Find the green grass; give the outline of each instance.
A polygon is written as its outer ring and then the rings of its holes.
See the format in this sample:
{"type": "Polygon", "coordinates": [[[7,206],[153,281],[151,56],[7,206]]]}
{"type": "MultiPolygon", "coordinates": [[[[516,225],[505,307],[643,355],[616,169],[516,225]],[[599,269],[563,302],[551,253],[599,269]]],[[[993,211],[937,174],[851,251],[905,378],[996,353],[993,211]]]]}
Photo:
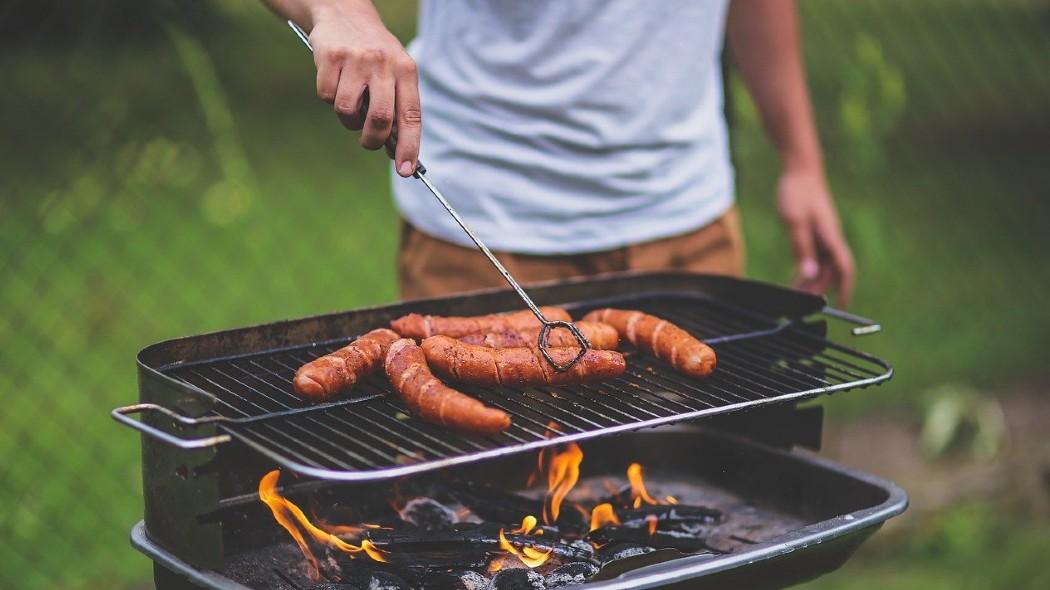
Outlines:
{"type": "MultiPolygon", "coordinates": [[[[130,552],[125,535],[141,514],[137,438],[108,419],[109,408],[136,400],[134,354],[145,344],[172,337],[389,301],[395,297],[393,265],[397,236],[384,158],[361,150],[313,93],[312,60],[280,23],[250,3],[223,2],[218,8],[232,25],[201,38],[179,30],[130,48],[92,39],[71,51],[41,42],[0,52],[8,92],[0,93],[0,125],[6,137],[0,188],[0,310],[0,389],[6,400],[0,423],[0,588],[109,588],[148,580],[149,563],[130,552]]],[[[917,392],[944,381],[963,381],[991,391],[1006,376],[1043,372],[1049,320],[1042,307],[1050,282],[1044,261],[1050,240],[1043,228],[1046,213],[1050,38],[1040,33],[1047,11],[1027,2],[935,2],[921,7],[903,0],[842,3],[806,1],[807,55],[831,178],[861,270],[854,310],[884,322],[885,334],[855,343],[889,358],[899,370],[894,382],[877,390],[837,396],[828,403],[836,414],[862,412],[882,403],[912,408],[917,392]]],[[[901,589],[942,579],[967,587],[1006,587],[1040,564],[1025,544],[1044,540],[1040,531],[989,525],[1010,551],[998,550],[993,572],[983,579],[955,544],[936,550],[910,543],[898,553],[873,555],[834,579],[859,589],[862,576],[901,589]]],[[[776,162],[746,101],[738,91],[734,105],[735,137],[751,277],[787,281],[791,266],[785,238],[771,210],[776,162]]],[[[383,3],[390,22],[402,37],[412,34],[411,2],[383,3]]]]}

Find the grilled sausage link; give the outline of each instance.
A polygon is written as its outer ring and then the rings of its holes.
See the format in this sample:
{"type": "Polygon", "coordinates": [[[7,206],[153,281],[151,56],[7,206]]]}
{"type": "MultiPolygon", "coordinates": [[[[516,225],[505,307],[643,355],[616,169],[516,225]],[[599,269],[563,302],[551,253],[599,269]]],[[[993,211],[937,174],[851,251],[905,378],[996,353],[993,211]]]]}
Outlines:
{"type": "Polygon", "coordinates": [[[406,338],[398,340],[391,345],[385,361],[385,371],[390,381],[412,413],[425,421],[467,432],[485,435],[495,434],[507,429],[511,423],[510,416],[504,411],[486,406],[478,400],[445,385],[431,373],[422,350],[414,341],[406,338]]]}
{"type": "Polygon", "coordinates": [[[642,351],[653,355],[663,360],[680,372],[695,377],[707,377],[715,370],[717,362],[715,351],[710,347],[694,337],[684,330],[665,320],[639,311],[623,310],[607,308],[589,312],[584,320],[605,322],[613,326],[620,335],[642,351]]]}
{"type": "MultiPolygon", "coordinates": [[[[439,335],[424,339],[422,349],[431,368],[440,376],[466,383],[480,385],[502,385],[519,387],[542,385],[567,385],[598,381],[623,375],[626,367],[623,355],[615,351],[589,349],[582,358],[568,370],[563,372],[556,371],[535,347],[523,347],[496,349],[465,343],[444,335],[439,335]]],[[[580,348],[550,348],[551,357],[560,365],[572,360],[580,348]]]]}
{"type": "Polygon", "coordinates": [[[389,346],[400,337],[391,330],[383,328],[371,331],[342,348],[308,363],[298,369],[293,380],[293,388],[300,397],[313,402],[321,402],[340,392],[352,388],[360,379],[378,369],[382,364],[389,346]]]}
{"type": "MultiPolygon", "coordinates": [[[[529,309],[506,314],[493,314],[481,316],[449,317],[411,313],[391,321],[391,328],[403,337],[420,340],[436,335],[445,335],[457,338],[471,334],[508,331],[519,331],[540,326],[539,321],[529,309]]],[[[551,320],[571,321],[571,317],[564,309],[556,307],[541,307],[544,316],[551,320]]]]}
{"type": "MultiPolygon", "coordinates": [[[[484,334],[472,334],[464,336],[458,339],[466,343],[494,348],[507,348],[536,346],[540,327],[519,331],[492,332],[484,334]]],[[[613,326],[599,322],[579,321],[574,324],[586,338],[594,349],[605,350],[615,350],[619,344],[619,335],[613,326]]],[[[570,331],[566,328],[559,327],[551,330],[549,337],[549,346],[554,347],[578,347],[579,343],[570,331]]]]}

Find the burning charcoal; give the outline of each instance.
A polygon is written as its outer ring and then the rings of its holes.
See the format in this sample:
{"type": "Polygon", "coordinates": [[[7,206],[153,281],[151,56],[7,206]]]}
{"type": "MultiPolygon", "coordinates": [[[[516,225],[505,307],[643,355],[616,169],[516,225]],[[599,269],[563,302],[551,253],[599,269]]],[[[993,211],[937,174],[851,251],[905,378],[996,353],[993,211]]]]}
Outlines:
{"type": "MultiPolygon", "coordinates": [[[[478,516],[488,521],[503,523],[518,523],[524,515],[539,515],[543,513],[543,502],[473,482],[456,482],[448,492],[451,497],[465,506],[478,516]]],[[[578,511],[563,504],[556,524],[562,532],[585,532],[587,525],[584,516],[578,511]]]]}
{"type": "Polygon", "coordinates": [[[713,525],[722,522],[724,517],[721,511],[703,506],[675,505],[648,505],[637,508],[618,510],[617,514],[624,526],[647,526],[646,519],[656,518],[660,524],[660,529],[665,528],[665,523],[693,523],[703,525],[713,525]]]}
{"type": "Polygon", "coordinates": [[[586,555],[589,559],[593,559],[594,555],[594,549],[592,545],[583,539],[575,539],[567,544],[578,551],[580,555],[586,555]]]}
{"type": "Polygon", "coordinates": [[[546,583],[548,588],[554,588],[585,583],[591,577],[598,573],[599,567],[593,564],[585,562],[576,562],[562,565],[551,571],[546,578],[546,583]]]}
{"type": "Polygon", "coordinates": [[[381,571],[350,571],[343,574],[341,584],[323,584],[314,586],[312,590],[409,590],[413,587],[402,578],[392,573],[381,571]]]}
{"type": "Polygon", "coordinates": [[[400,511],[401,518],[405,521],[416,526],[425,531],[432,531],[449,528],[459,520],[454,511],[435,500],[427,497],[419,497],[408,501],[400,511]]]}
{"type": "Polygon", "coordinates": [[[490,581],[487,590],[546,590],[546,585],[544,577],[531,569],[520,568],[518,569],[509,569],[498,572],[490,581]]]}
{"type": "Polygon", "coordinates": [[[601,548],[598,552],[598,558],[604,564],[613,561],[644,555],[656,551],[653,547],[635,544],[636,543],[612,543],[601,548]]]}
{"type": "Polygon", "coordinates": [[[708,548],[704,537],[678,531],[667,531],[657,530],[651,533],[645,528],[637,528],[621,526],[605,526],[590,533],[587,539],[602,544],[619,541],[642,544],[655,548],[670,548],[677,549],[683,552],[694,552],[708,548]]]}
{"type": "Polygon", "coordinates": [[[459,574],[457,582],[458,582],[457,590],[485,590],[489,583],[489,579],[477,572],[473,571],[467,571],[459,574]]]}

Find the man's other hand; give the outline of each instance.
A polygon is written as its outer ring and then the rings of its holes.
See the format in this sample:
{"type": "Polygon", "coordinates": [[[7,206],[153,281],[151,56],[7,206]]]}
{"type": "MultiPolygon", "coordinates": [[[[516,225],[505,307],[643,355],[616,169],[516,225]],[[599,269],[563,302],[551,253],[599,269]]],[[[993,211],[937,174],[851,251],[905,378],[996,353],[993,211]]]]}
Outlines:
{"type": "Polygon", "coordinates": [[[793,286],[809,292],[823,294],[833,285],[837,294],[837,305],[844,308],[848,305],[852,293],[855,270],[853,256],[842,232],[838,216],[829,190],[822,174],[817,173],[788,171],[781,176],[777,189],[777,208],[790,236],[796,262],[796,273],[793,286]]]}
{"type": "Polygon", "coordinates": [[[416,65],[399,41],[388,31],[375,13],[331,9],[318,13],[309,37],[314,49],[314,58],[317,69],[317,92],[320,98],[333,105],[340,120],[349,129],[361,131],[360,144],[368,150],[382,149],[395,127],[397,135],[396,153],[392,154],[398,174],[406,178],[415,171],[420,144],[421,112],[416,65]],[[367,91],[367,113],[362,109],[367,91]]]}

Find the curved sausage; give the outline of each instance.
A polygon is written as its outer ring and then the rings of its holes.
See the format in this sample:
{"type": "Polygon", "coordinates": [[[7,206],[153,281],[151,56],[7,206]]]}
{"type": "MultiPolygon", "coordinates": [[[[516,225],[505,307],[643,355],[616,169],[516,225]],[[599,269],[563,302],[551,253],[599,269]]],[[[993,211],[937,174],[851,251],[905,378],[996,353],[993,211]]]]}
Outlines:
{"type": "Polygon", "coordinates": [[[390,381],[412,413],[425,421],[463,431],[485,435],[495,434],[507,429],[511,424],[510,416],[504,411],[486,406],[480,401],[447,386],[440,381],[430,372],[423,352],[415,342],[407,338],[398,340],[391,345],[385,361],[385,371],[390,381]]]}
{"type": "MultiPolygon", "coordinates": [[[[529,309],[506,314],[493,314],[480,316],[450,317],[412,313],[391,321],[391,328],[403,337],[419,340],[440,334],[458,338],[471,334],[507,331],[519,331],[540,326],[539,321],[529,309]]],[[[541,307],[542,314],[550,320],[571,321],[571,317],[564,309],[557,307],[541,307]]]]}
{"type": "MultiPolygon", "coordinates": [[[[536,327],[527,330],[517,331],[492,332],[484,334],[471,334],[459,338],[462,342],[493,348],[507,348],[536,346],[540,328],[536,327]]],[[[574,323],[590,343],[592,348],[602,350],[615,350],[619,344],[619,335],[613,326],[599,322],[579,321],[574,323]]],[[[559,327],[551,330],[548,344],[552,347],[578,347],[579,343],[570,331],[565,328],[559,327]]]]}
{"type": "Polygon", "coordinates": [[[351,388],[362,378],[380,367],[386,355],[388,347],[400,337],[391,330],[383,328],[370,331],[346,346],[329,354],[309,362],[298,369],[293,380],[293,388],[300,397],[313,402],[321,402],[340,392],[351,388]]]}
{"type": "Polygon", "coordinates": [[[717,364],[717,358],[714,350],[682,329],[667,321],[639,311],[606,308],[590,312],[585,316],[585,320],[605,322],[613,326],[621,336],[643,351],[662,359],[680,372],[695,377],[707,377],[714,371],[717,364]]]}
{"type": "MultiPolygon", "coordinates": [[[[518,387],[542,385],[567,385],[591,382],[617,377],[624,373],[626,366],[623,355],[615,351],[589,349],[579,361],[568,370],[563,372],[556,371],[535,347],[523,347],[496,349],[465,343],[444,335],[439,335],[424,339],[422,349],[431,368],[441,376],[466,383],[480,385],[502,385],[518,387]]],[[[550,348],[551,355],[558,364],[567,363],[575,357],[579,348],[550,348]]]]}

